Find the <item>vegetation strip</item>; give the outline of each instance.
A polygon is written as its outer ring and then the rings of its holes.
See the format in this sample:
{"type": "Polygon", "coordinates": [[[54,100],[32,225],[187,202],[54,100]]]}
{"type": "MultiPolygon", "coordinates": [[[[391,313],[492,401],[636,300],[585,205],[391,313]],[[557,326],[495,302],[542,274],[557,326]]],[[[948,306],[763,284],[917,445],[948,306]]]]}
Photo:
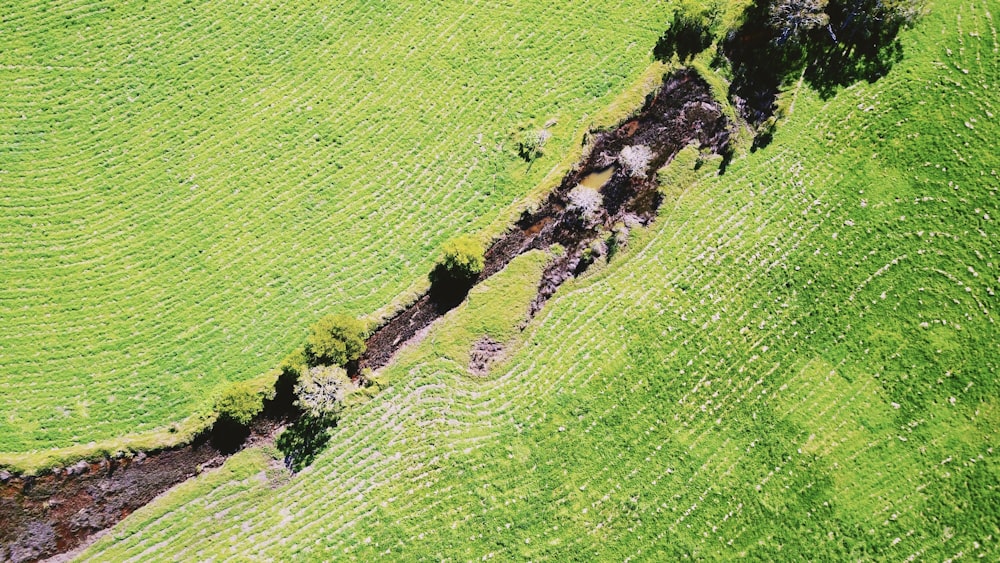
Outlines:
{"type": "MultiPolygon", "coordinates": [[[[690,69],[665,76],[663,86],[649,98],[639,114],[613,130],[596,134],[592,149],[578,168],[570,173],[537,212],[526,212],[519,223],[486,251],[484,268],[476,280],[477,285],[503,269],[513,258],[530,250],[559,245],[566,250],[546,268],[531,314],[568,278],[585,270],[602,237],[622,238],[622,229],[650,222],[659,204],[655,172],[692,141],[719,154],[729,151],[730,125],[703,79],[690,69]],[[613,170],[601,187],[584,186],[588,175],[613,170]]],[[[194,443],[178,448],[142,454],[134,461],[103,460],[94,464],[85,462],[36,477],[5,476],[2,492],[4,520],[15,524],[3,530],[0,540],[26,560],[70,550],[87,536],[109,526],[171,486],[197,473],[206,464],[215,465],[242,446],[243,435],[232,443],[232,428],[222,431],[218,422],[212,430],[198,437],[194,443]]],[[[354,369],[383,367],[408,340],[460,303],[465,294],[439,294],[433,289],[375,331],[367,340],[367,350],[354,369]]],[[[254,425],[254,435],[262,439],[290,412],[287,397],[278,394],[254,425]]]]}

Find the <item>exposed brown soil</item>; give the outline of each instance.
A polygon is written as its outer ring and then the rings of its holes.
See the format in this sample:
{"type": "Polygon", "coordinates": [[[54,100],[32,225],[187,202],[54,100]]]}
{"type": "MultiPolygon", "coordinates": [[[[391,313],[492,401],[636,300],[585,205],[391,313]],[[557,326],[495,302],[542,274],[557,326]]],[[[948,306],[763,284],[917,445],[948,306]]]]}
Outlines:
{"type": "Polygon", "coordinates": [[[272,416],[256,422],[250,434],[217,429],[202,434],[191,443],[178,448],[105,458],[97,461],[81,461],[69,467],[57,468],[36,476],[13,476],[5,472],[0,475],[0,560],[16,562],[34,561],[69,551],[93,534],[110,527],[172,486],[198,474],[203,470],[221,465],[229,455],[247,445],[269,439],[276,426],[276,417],[272,416]]]}
{"type": "Polygon", "coordinates": [[[140,454],[132,458],[103,459],[98,462],[84,462],[37,477],[14,478],[0,490],[0,518],[5,524],[0,532],[4,545],[0,555],[14,562],[33,560],[72,548],[78,539],[110,526],[150,500],[164,489],[193,475],[200,468],[220,464],[225,457],[207,441],[178,450],[170,450],[148,455],[140,454]]]}
{"type": "MultiPolygon", "coordinates": [[[[567,250],[547,267],[531,310],[532,316],[566,279],[582,273],[590,263],[584,253],[595,241],[599,241],[619,222],[629,225],[646,224],[654,218],[660,202],[655,173],[684,147],[694,142],[719,154],[728,155],[730,148],[731,125],[712,96],[709,86],[692,70],[682,70],[665,77],[662,87],[648,98],[638,114],[614,129],[594,133],[592,149],[587,157],[568,175],[537,211],[524,213],[519,221],[486,251],[485,266],[476,283],[483,281],[501,270],[516,256],[532,249],[544,249],[558,243],[567,250]],[[615,165],[623,148],[634,145],[647,146],[652,154],[645,175],[631,176],[620,166],[601,190],[603,208],[586,220],[572,204],[569,193],[588,175],[615,165]]],[[[460,302],[462,298],[445,300],[426,294],[374,332],[368,341],[367,351],[358,362],[358,369],[376,369],[387,364],[399,346],[460,302]]]]}
{"type": "Polygon", "coordinates": [[[475,375],[483,376],[488,374],[490,364],[502,356],[504,348],[502,344],[484,336],[474,344],[470,353],[469,371],[475,375]]]}
{"type": "MultiPolygon", "coordinates": [[[[654,172],[692,141],[725,156],[729,150],[730,124],[712,98],[709,87],[694,71],[684,70],[665,77],[662,88],[648,98],[640,113],[616,128],[593,133],[592,150],[535,212],[525,212],[517,223],[486,251],[485,267],[476,284],[500,271],[518,254],[559,244],[566,250],[547,267],[531,310],[533,315],[564,281],[585,270],[596,253],[608,252],[609,234],[616,225],[639,226],[652,220],[660,203],[654,172]],[[600,189],[601,207],[586,214],[570,200],[570,192],[589,174],[617,164],[623,147],[642,144],[652,151],[645,175],[632,176],[619,165],[610,180],[600,189]]],[[[125,457],[85,462],[32,477],[13,476],[0,471],[0,559],[19,562],[36,560],[69,551],[96,532],[108,528],[167,489],[209,467],[220,465],[227,456],[255,440],[268,440],[281,420],[291,413],[288,390],[279,391],[279,398],[272,402],[249,435],[218,427],[183,447],[125,457]]],[[[384,367],[401,347],[462,300],[464,295],[436,295],[428,293],[387,321],[368,338],[366,354],[351,368],[356,374],[363,368],[384,367]]],[[[495,355],[503,352],[498,342],[480,341],[471,353],[470,371],[485,372],[495,355]]]]}

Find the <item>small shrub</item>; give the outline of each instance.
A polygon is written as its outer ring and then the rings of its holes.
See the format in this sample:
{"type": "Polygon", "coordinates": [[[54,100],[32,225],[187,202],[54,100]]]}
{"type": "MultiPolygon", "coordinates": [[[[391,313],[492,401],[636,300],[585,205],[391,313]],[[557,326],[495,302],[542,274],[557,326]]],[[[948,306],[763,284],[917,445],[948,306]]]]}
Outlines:
{"type": "Polygon", "coordinates": [[[548,139],[551,137],[551,133],[544,129],[539,130],[530,130],[522,132],[517,141],[518,155],[524,160],[529,163],[543,156],[543,148],[548,139]]]}
{"type": "Polygon", "coordinates": [[[751,152],[767,147],[773,141],[774,135],[777,129],[777,122],[778,116],[772,115],[757,127],[751,148],[751,152]]]}
{"type": "Polygon", "coordinates": [[[715,156],[715,154],[710,147],[703,147],[699,149],[696,159],[694,163],[694,170],[699,170],[708,163],[712,161],[715,156]]]}
{"type": "Polygon", "coordinates": [[[588,268],[603,257],[607,255],[608,249],[606,242],[602,240],[598,239],[590,244],[581,254],[580,260],[574,270],[574,275],[580,275],[585,272],[588,268]]]}
{"type": "Polygon", "coordinates": [[[577,185],[568,195],[570,204],[569,209],[575,211],[579,214],[581,220],[586,228],[592,228],[600,222],[603,202],[603,198],[599,192],[591,188],[581,185],[577,185]]]}
{"type": "Polygon", "coordinates": [[[627,247],[629,241],[630,231],[629,227],[620,221],[614,225],[607,243],[607,256],[609,261],[613,258],[618,251],[627,247]]]}
{"type": "Polygon", "coordinates": [[[464,298],[485,266],[484,247],[478,240],[470,236],[463,236],[444,243],[442,250],[442,256],[429,275],[431,284],[430,293],[431,299],[439,306],[446,310],[460,303],[464,298]]]}
{"type": "Polygon", "coordinates": [[[243,426],[249,425],[253,418],[263,410],[263,395],[245,381],[228,386],[217,399],[215,407],[221,419],[225,421],[230,421],[243,426]]]}
{"type": "Polygon", "coordinates": [[[462,236],[446,242],[442,248],[442,256],[432,273],[430,279],[433,284],[438,284],[445,281],[456,282],[470,285],[483,270],[485,265],[484,256],[485,251],[482,244],[476,239],[470,236],[462,236]]]}
{"type": "Polygon", "coordinates": [[[365,323],[355,318],[344,315],[335,314],[324,317],[311,327],[305,348],[306,359],[309,366],[326,365],[343,365],[350,361],[357,360],[366,349],[365,339],[367,331],[365,323]]]}
{"type": "Polygon", "coordinates": [[[643,178],[647,176],[649,172],[649,166],[653,156],[652,150],[648,147],[644,145],[631,145],[623,148],[618,157],[620,163],[627,174],[634,178],[643,178]]]}

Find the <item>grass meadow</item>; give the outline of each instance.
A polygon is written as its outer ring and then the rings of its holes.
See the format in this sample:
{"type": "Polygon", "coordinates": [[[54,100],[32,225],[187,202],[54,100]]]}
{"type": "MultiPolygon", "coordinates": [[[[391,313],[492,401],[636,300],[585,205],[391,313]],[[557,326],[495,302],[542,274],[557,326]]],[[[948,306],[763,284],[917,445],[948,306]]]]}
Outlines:
{"type": "Polygon", "coordinates": [[[998,115],[1000,108],[996,1],[935,1],[917,29],[903,35],[905,58],[882,81],[855,85],[824,101],[805,88],[785,94],[790,111],[770,147],[734,160],[724,176],[692,168],[694,153],[678,159],[664,175],[676,181],[656,223],[606,267],[565,285],[522,333],[505,329],[527,305],[502,276],[533,280],[532,257],[524,257],[462,307],[382,374],[391,385],[379,395],[346,411],[329,448],[310,467],[285,481],[268,477],[266,459],[222,482],[207,474],[126,519],[82,556],[86,560],[247,559],[634,560],[730,559],[903,560],[996,559],[1000,550],[997,369],[1000,357],[996,291],[1000,282],[998,115]],[[480,333],[507,341],[506,358],[485,377],[470,376],[464,355],[480,333]],[[496,326],[474,326],[462,316],[497,318],[496,326]]]}
{"type": "Polygon", "coordinates": [[[650,47],[670,16],[657,1],[637,0],[620,3],[452,2],[387,3],[367,1],[211,3],[73,0],[66,2],[4,2],[0,52],[0,323],[0,458],[17,466],[20,454],[93,445],[157,431],[154,442],[201,425],[220,385],[261,375],[302,342],[309,324],[328,312],[379,316],[423,286],[442,241],[463,233],[481,233],[543,178],[578,141],[595,113],[606,106],[650,65],[650,47]],[[514,142],[521,128],[547,127],[552,135],[541,158],[529,166],[517,158],[514,142]]]}

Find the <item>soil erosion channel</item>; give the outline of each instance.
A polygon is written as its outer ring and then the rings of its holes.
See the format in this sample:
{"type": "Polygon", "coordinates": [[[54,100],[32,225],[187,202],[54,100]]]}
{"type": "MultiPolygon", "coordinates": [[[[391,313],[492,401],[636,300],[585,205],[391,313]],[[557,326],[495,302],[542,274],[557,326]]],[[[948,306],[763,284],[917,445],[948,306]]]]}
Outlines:
{"type": "MultiPolygon", "coordinates": [[[[476,283],[481,282],[504,268],[515,256],[533,249],[542,249],[559,243],[567,250],[547,268],[531,310],[534,315],[564,280],[581,272],[589,265],[585,253],[616,225],[646,225],[654,218],[660,201],[655,173],[689,143],[698,142],[701,147],[725,155],[730,151],[730,125],[703,79],[691,70],[681,70],[665,77],[662,87],[648,98],[640,113],[612,130],[595,133],[591,151],[548,197],[537,211],[524,213],[517,224],[491,245],[485,255],[485,266],[476,283]]],[[[459,303],[428,293],[377,329],[368,340],[367,352],[359,359],[359,367],[376,369],[386,365],[402,344],[459,303]]]]}
{"type": "MultiPolygon", "coordinates": [[[[605,252],[632,227],[647,224],[654,218],[660,201],[655,172],[692,141],[719,154],[729,154],[731,127],[704,80],[691,70],[681,70],[665,77],[661,89],[649,96],[639,114],[613,129],[593,133],[592,149],[537,210],[524,212],[520,220],[486,250],[485,267],[476,284],[503,269],[517,254],[558,244],[566,249],[546,268],[530,313],[534,314],[565,280],[586,270],[595,255],[605,252]]],[[[70,551],[93,534],[111,526],[172,486],[197,474],[203,467],[219,465],[226,457],[247,444],[245,438],[266,439],[281,422],[295,416],[288,397],[280,393],[254,425],[253,431],[233,442],[231,434],[215,427],[185,446],[126,457],[121,456],[54,469],[38,476],[18,476],[0,471],[0,560],[32,561],[70,551]]],[[[368,338],[367,350],[353,369],[384,367],[403,345],[462,300],[428,293],[387,321],[368,338]]]]}

